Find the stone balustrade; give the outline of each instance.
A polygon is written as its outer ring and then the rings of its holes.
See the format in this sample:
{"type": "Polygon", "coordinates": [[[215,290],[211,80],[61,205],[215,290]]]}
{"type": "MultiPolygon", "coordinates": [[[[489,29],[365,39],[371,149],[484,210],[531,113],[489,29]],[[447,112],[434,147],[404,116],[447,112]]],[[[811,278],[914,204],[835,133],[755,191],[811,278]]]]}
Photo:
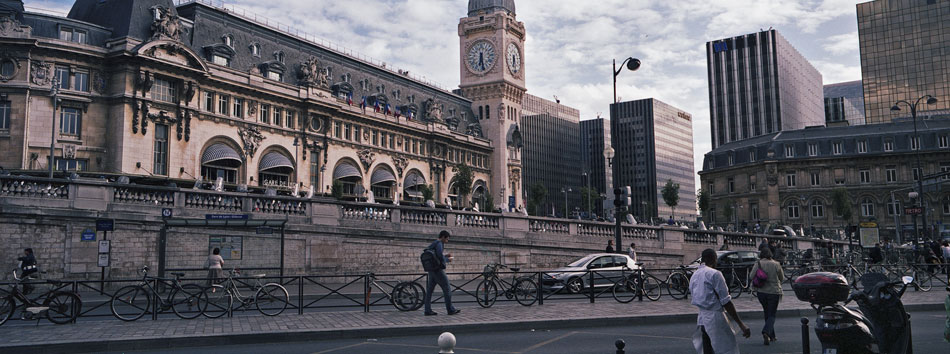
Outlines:
{"type": "Polygon", "coordinates": [[[174,206],[175,202],[175,192],[172,190],[160,190],[152,188],[142,188],[123,186],[113,187],[113,201],[117,203],[150,204],[165,206],[174,206]]]}
{"type": "Polygon", "coordinates": [[[69,199],[68,181],[52,181],[47,179],[23,177],[15,178],[9,176],[0,177],[0,196],[55,199],[69,199]]]}
{"type": "Polygon", "coordinates": [[[447,212],[426,210],[410,209],[402,209],[400,222],[408,224],[431,225],[436,225],[443,226],[447,225],[447,212]]]}
{"type": "Polygon", "coordinates": [[[570,234],[570,222],[564,221],[545,220],[539,219],[531,219],[529,224],[530,226],[529,230],[533,232],[547,233],[566,234],[570,234]]]}

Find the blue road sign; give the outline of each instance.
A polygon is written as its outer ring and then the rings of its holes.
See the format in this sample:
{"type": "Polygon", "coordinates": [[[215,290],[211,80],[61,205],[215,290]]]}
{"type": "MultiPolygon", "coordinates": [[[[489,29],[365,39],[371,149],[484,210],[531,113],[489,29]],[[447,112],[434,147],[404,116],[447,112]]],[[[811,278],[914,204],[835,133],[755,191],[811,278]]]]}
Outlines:
{"type": "Polygon", "coordinates": [[[96,222],[96,230],[99,231],[114,231],[114,219],[97,219],[96,222]]]}
{"type": "Polygon", "coordinates": [[[90,228],[86,228],[81,234],[81,241],[95,241],[96,239],[96,232],[90,228]]]}
{"type": "Polygon", "coordinates": [[[206,214],[206,220],[249,220],[249,215],[247,214],[206,214]]]}

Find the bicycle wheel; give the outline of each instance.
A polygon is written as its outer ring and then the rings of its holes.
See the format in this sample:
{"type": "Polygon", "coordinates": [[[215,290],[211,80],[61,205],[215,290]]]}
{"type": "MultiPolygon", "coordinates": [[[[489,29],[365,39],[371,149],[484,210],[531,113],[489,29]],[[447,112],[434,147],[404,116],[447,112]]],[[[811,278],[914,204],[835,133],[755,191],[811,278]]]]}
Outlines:
{"type": "Polygon", "coordinates": [[[498,288],[494,281],[490,279],[483,279],[479,284],[476,289],[475,295],[477,301],[480,306],[484,308],[488,308],[492,306],[495,302],[497,298],[498,294],[498,288]]]}
{"type": "Polygon", "coordinates": [[[284,311],[289,303],[289,295],[286,289],[281,285],[274,283],[268,283],[258,290],[255,297],[255,302],[258,310],[263,314],[267,316],[274,316],[278,315],[284,311]]]}
{"type": "Polygon", "coordinates": [[[932,282],[933,274],[926,270],[917,270],[915,276],[914,283],[916,283],[920,291],[929,292],[932,288],[932,282]]]}
{"type": "Polygon", "coordinates": [[[203,298],[207,299],[207,303],[203,307],[202,314],[208,318],[218,318],[228,313],[228,311],[233,307],[233,298],[231,294],[227,289],[220,285],[213,285],[213,286],[205,288],[203,298]]]}
{"type": "Polygon", "coordinates": [[[666,282],[669,295],[673,298],[679,300],[685,299],[688,295],[689,287],[689,283],[688,279],[684,273],[674,272],[668,277],[666,282]]]}
{"type": "Polygon", "coordinates": [[[516,301],[524,306],[532,306],[538,299],[538,285],[531,279],[523,278],[516,281],[512,290],[516,301]]]}
{"type": "Polygon", "coordinates": [[[612,288],[612,294],[615,300],[621,303],[628,303],[636,298],[636,292],[635,277],[631,275],[627,277],[623,277],[614,284],[612,288]]]}
{"type": "Polygon", "coordinates": [[[129,285],[118,290],[113,296],[110,302],[110,307],[113,314],[116,318],[125,321],[135,321],[142,317],[150,308],[150,296],[146,290],[140,285],[129,285]]]}
{"type": "Polygon", "coordinates": [[[740,297],[744,289],[741,283],[737,278],[737,274],[733,274],[731,278],[728,283],[729,292],[734,299],[740,297]]]}
{"type": "Polygon", "coordinates": [[[57,324],[65,324],[74,321],[78,316],[81,310],[81,301],[78,295],[70,292],[57,292],[48,297],[43,304],[44,307],[49,307],[47,314],[47,319],[51,322],[57,324]]]}
{"type": "Polygon", "coordinates": [[[661,287],[660,282],[656,277],[651,276],[644,277],[640,288],[643,292],[645,297],[652,301],[659,301],[661,294],[661,287]]]}
{"type": "Polygon", "coordinates": [[[203,310],[202,306],[206,306],[208,302],[207,298],[203,297],[204,293],[202,287],[196,284],[186,284],[179,288],[175,287],[170,296],[171,304],[172,309],[177,316],[183,319],[193,319],[199,317],[203,310]]]}
{"type": "Polygon", "coordinates": [[[422,298],[417,289],[413,286],[411,282],[401,282],[394,287],[390,297],[390,300],[397,309],[403,311],[411,311],[418,308],[417,304],[422,302],[422,298]]]}
{"type": "Polygon", "coordinates": [[[16,308],[16,304],[14,300],[10,297],[0,300],[0,326],[2,326],[12,315],[16,308]]]}
{"type": "Polygon", "coordinates": [[[414,311],[419,309],[424,305],[425,289],[422,285],[415,281],[409,283],[418,295],[418,300],[409,311],[414,311]]]}

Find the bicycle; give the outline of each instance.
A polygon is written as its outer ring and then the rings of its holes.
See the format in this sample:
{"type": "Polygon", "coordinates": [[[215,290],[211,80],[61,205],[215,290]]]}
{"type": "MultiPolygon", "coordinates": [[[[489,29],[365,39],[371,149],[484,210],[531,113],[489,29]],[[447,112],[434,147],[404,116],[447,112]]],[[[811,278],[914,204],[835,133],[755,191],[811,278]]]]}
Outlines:
{"type": "MultiPolygon", "coordinates": [[[[908,266],[909,268],[904,271],[903,274],[912,276],[914,280],[910,283],[919,291],[927,292],[931,290],[933,285],[932,283],[934,275],[928,269],[921,269],[922,267],[916,263],[908,266]]],[[[931,265],[928,264],[923,267],[928,267],[931,265]]]]}
{"type": "Polygon", "coordinates": [[[687,298],[689,293],[689,282],[693,272],[690,268],[682,265],[672,271],[667,277],[665,281],[669,295],[673,298],[679,300],[687,298]]]}
{"type": "Polygon", "coordinates": [[[146,266],[141,269],[143,276],[141,284],[129,285],[121,288],[115,292],[110,301],[110,308],[114,316],[123,321],[131,322],[139,319],[151,308],[153,296],[156,300],[157,312],[164,312],[170,309],[181,319],[193,319],[199,317],[207,305],[207,297],[203,296],[203,287],[196,284],[189,284],[181,285],[180,279],[185,273],[170,273],[176,277],[172,279],[147,276],[149,268],[146,266]],[[172,290],[166,298],[162,298],[158,287],[163,285],[171,286],[172,290]]]}
{"type": "Polygon", "coordinates": [[[520,304],[524,306],[532,306],[538,299],[538,287],[536,282],[529,275],[519,276],[517,274],[520,268],[516,267],[510,267],[497,263],[491,263],[485,266],[483,273],[484,278],[478,285],[476,289],[476,299],[479,305],[484,308],[489,308],[495,303],[500,292],[509,300],[513,298],[520,304]],[[499,268],[506,268],[511,269],[514,273],[511,282],[506,281],[497,276],[497,272],[499,268]]]}
{"type": "MultiPolygon", "coordinates": [[[[31,320],[36,319],[37,323],[44,316],[53,324],[63,324],[74,322],[80,313],[82,304],[79,296],[73,292],[56,290],[45,293],[33,299],[29,298],[27,293],[21,291],[19,285],[28,281],[30,277],[18,278],[15,269],[13,275],[15,282],[11,285],[11,289],[0,302],[0,326],[7,322],[18,309],[22,308],[21,315],[21,320],[31,320]]],[[[64,283],[52,280],[48,282],[56,287],[64,283]]]]}
{"type": "MultiPolygon", "coordinates": [[[[374,287],[380,291],[390,302],[397,309],[401,311],[413,311],[417,310],[423,306],[425,290],[422,285],[414,281],[406,281],[398,283],[393,287],[391,293],[387,292],[378,282],[374,273],[366,274],[370,281],[366,294],[365,303],[369,304],[372,291],[374,287]]],[[[383,284],[389,285],[384,281],[383,284]]]]}
{"type": "Polygon", "coordinates": [[[621,303],[628,303],[639,296],[643,296],[652,301],[658,301],[661,295],[660,288],[660,281],[651,275],[644,276],[641,262],[636,265],[641,268],[634,273],[628,276],[623,273],[630,268],[624,266],[621,271],[621,277],[614,285],[612,289],[612,294],[615,300],[621,303]]]}
{"type": "Polygon", "coordinates": [[[730,268],[729,275],[727,279],[727,283],[729,291],[733,298],[737,298],[741,296],[742,293],[748,291],[751,293],[749,270],[743,267],[727,266],[730,268]],[[743,273],[744,277],[740,277],[740,271],[737,271],[737,268],[741,268],[741,273],[743,273]]]}
{"type": "Polygon", "coordinates": [[[260,280],[267,276],[263,274],[252,275],[248,278],[254,279],[255,283],[251,288],[256,291],[254,297],[245,297],[241,292],[234,278],[235,274],[240,275],[240,269],[232,269],[225,280],[220,284],[215,284],[203,289],[203,295],[208,301],[202,312],[205,317],[212,318],[218,318],[235,310],[234,303],[236,298],[239,305],[237,309],[245,310],[254,305],[259,312],[266,316],[276,316],[283,312],[289,303],[289,294],[285,287],[277,283],[270,283],[262,284],[260,280]],[[275,307],[267,306],[276,303],[275,307]]]}

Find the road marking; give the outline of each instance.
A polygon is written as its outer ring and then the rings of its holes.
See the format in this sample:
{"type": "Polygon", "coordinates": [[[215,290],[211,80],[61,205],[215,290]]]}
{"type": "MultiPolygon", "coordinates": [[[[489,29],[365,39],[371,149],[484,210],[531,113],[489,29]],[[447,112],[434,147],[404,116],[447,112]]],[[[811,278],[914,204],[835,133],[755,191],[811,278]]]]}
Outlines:
{"type": "MultiPolygon", "coordinates": [[[[418,348],[435,349],[439,349],[439,346],[423,345],[414,344],[396,343],[387,343],[371,342],[362,343],[360,344],[365,344],[381,346],[392,346],[411,347],[418,348]]],[[[455,347],[454,350],[460,350],[480,352],[491,353],[514,354],[518,354],[518,352],[512,352],[491,350],[459,347],[455,347]]],[[[319,354],[318,352],[313,354],[319,354]]]]}
{"type": "Polygon", "coordinates": [[[580,332],[573,331],[568,333],[567,333],[557,337],[547,340],[531,346],[522,350],[516,353],[525,353],[539,348],[546,345],[566,338],[580,332]]]}
{"type": "Polygon", "coordinates": [[[665,336],[645,335],[637,334],[621,333],[599,332],[592,332],[580,331],[575,333],[598,335],[613,335],[617,336],[640,337],[645,338],[664,339],[668,339],[687,340],[692,341],[692,337],[681,337],[665,336]]]}
{"type": "Polygon", "coordinates": [[[355,347],[362,346],[369,343],[365,342],[362,342],[362,343],[353,344],[340,347],[312,353],[313,354],[322,354],[334,352],[355,347]]]}

